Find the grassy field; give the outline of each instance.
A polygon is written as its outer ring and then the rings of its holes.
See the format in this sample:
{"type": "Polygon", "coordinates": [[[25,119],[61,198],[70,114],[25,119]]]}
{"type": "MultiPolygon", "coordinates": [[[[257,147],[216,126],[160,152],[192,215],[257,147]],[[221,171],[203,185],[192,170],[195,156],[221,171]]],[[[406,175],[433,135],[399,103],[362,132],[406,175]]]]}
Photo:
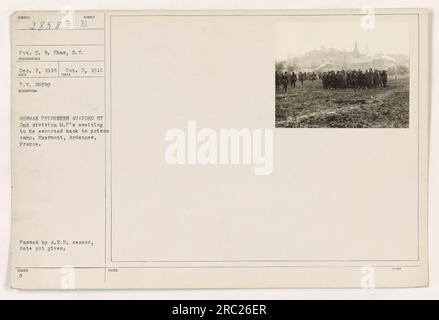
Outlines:
{"type": "Polygon", "coordinates": [[[286,128],[409,128],[409,78],[397,79],[389,79],[387,88],[382,88],[363,90],[359,90],[355,93],[353,89],[323,89],[321,81],[306,81],[303,86],[296,84],[296,88],[288,88],[287,94],[277,91],[276,96],[276,127],[286,128]]]}

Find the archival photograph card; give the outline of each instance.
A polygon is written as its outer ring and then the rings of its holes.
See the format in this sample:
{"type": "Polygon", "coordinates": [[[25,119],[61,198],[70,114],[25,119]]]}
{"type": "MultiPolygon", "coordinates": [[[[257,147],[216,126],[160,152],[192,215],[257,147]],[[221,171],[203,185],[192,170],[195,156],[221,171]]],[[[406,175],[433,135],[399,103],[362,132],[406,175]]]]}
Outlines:
{"type": "Polygon", "coordinates": [[[11,287],[21,289],[258,288],[381,288],[428,286],[427,202],[428,162],[428,11],[421,9],[370,9],[366,10],[192,11],[18,11],[11,16],[12,138],[12,198],[11,287]]]}

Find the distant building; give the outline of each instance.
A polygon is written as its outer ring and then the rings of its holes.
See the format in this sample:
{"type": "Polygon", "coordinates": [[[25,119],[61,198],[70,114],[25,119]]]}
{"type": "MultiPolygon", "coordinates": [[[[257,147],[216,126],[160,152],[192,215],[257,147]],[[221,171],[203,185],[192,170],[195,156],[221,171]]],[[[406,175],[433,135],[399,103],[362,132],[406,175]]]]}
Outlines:
{"type": "Polygon", "coordinates": [[[351,51],[332,49],[323,49],[310,51],[301,56],[292,59],[291,56],[286,63],[285,67],[289,70],[304,71],[308,72],[313,71],[317,72],[344,69],[367,69],[371,68],[376,69],[389,69],[399,65],[408,66],[409,62],[408,57],[401,55],[386,55],[381,53],[374,55],[364,54],[359,51],[357,41],[355,41],[353,50],[351,51]],[[290,62],[294,60],[294,64],[290,62]]]}

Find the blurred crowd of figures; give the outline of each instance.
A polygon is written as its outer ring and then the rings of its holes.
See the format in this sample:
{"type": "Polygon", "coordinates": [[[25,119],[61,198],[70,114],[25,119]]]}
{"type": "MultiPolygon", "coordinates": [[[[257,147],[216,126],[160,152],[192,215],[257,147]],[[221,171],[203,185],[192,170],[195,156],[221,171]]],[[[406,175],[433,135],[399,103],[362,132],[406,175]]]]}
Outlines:
{"type": "Polygon", "coordinates": [[[325,89],[342,89],[346,88],[361,89],[369,89],[381,87],[386,89],[387,85],[388,75],[386,70],[380,70],[371,68],[364,71],[360,69],[356,70],[342,70],[322,72],[298,72],[297,74],[294,72],[289,73],[287,72],[281,73],[277,71],[275,73],[276,89],[286,93],[289,85],[292,89],[296,87],[296,83],[300,83],[303,87],[305,81],[314,81],[318,80],[322,81],[322,87],[325,89]]]}

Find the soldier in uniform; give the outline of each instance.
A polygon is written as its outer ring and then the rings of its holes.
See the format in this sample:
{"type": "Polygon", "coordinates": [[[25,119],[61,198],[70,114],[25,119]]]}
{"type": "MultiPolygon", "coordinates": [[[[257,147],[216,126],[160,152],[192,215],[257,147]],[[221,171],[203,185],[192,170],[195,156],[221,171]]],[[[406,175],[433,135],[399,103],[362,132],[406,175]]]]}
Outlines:
{"type": "Polygon", "coordinates": [[[384,70],[382,70],[381,73],[381,78],[384,89],[385,88],[387,87],[387,72],[384,70]]]}
{"type": "Polygon", "coordinates": [[[358,71],[354,70],[351,73],[351,84],[354,89],[354,90],[356,94],[356,91],[359,85],[359,75],[358,71]]]}
{"type": "Polygon", "coordinates": [[[347,74],[346,70],[342,70],[341,75],[342,73],[342,88],[347,88],[347,74]]]}
{"type": "Polygon", "coordinates": [[[357,78],[358,76],[357,82],[358,86],[358,89],[365,89],[366,87],[366,76],[361,69],[358,69],[357,78]]]}
{"type": "Polygon", "coordinates": [[[275,85],[276,89],[279,89],[281,85],[281,76],[278,71],[275,71],[275,85]]]}
{"type": "Polygon", "coordinates": [[[327,89],[328,88],[327,75],[327,74],[328,73],[324,72],[320,74],[320,78],[322,81],[322,85],[324,89],[327,89]]]}
{"type": "Polygon", "coordinates": [[[374,74],[374,87],[377,88],[378,86],[382,86],[383,85],[382,82],[381,75],[378,70],[375,70],[373,76],[374,74]]]}
{"type": "Polygon", "coordinates": [[[351,70],[348,70],[346,73],[346,86],[347,88],[351,88],[352,86],[352,74],[351,70]]]}
{"type": "Polygon", "coordinates": [[[305,75],[301,72],[299,72],[299,74],[298,78],[302,85],[303,88],[304,83],[304,79],[305,75]]]}
{"type": "Polygon", "coordinates": [[[283,92],[286,93],[288,88],[288,76],[287,72],[285,72],[282,78],[282,82],[283,92]]]}
{"type": "Polygon", "coordinates": [[[369,90],[370,89],[374,87],[376,87],[375,82],[375,76],[372,69],[371,68],[367,71],[366,72],[366,77],[367,81],[366,86],[369,90]]]}
{"type": "Polygon", "coordinates": [[[291,83],[291,87],[295,88],[295,87],[297,80],[297,76],[294,71],[293,71],[291,75],[291,80],[290,78],[291,83]]]}

